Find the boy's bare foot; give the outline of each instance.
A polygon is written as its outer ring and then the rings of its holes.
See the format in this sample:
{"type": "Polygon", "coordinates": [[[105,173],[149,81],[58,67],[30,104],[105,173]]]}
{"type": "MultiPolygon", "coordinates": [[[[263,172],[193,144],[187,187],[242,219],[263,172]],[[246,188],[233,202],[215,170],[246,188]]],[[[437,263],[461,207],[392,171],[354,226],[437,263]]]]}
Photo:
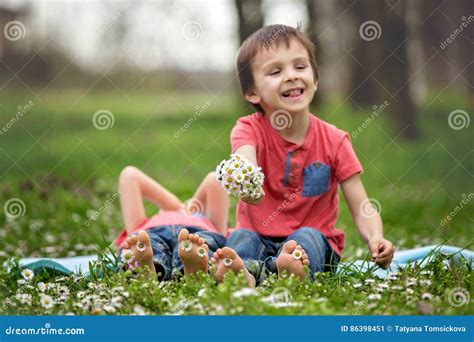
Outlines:
{"type": "Polygon", "coordinates": [[[127,269],[133,269],[139,267],[148,266],[155,274],[156,272],[155,266],[153,262],[153,252],[150,241],[149,235],[144,231],[140,231],[137,235],[133,235],[128,237],[123,244],[122,257],[123,260],[127,269]]]}
{"type": "Polygon", "coordinates": [[[222,282],[226,273],[231,270],[236,274],[243,271],[245,277],[250,287],[255,287],[256,283],[255,279],[246,268],[243,261],[233,249],[228,247],[225,247],[216,251],[211,259],[212,263],[216,264],[217,269],[214,275],[218,282],[222,282]]]}
{"type": "Polygon", "coordinates": [[[309,264],[308,256],[302,248],[301,246],[297,245],[296,241],[290,240],[283,245],[281,252],[276,261],[276,264],[279,276],[283,276],[283,271],[285,271],[289,274],[294,274],[302,280],[304,280],[307,275],[304,269],[304,265],[308,266],[309,264]]]}
{"type": "Polygon", "coordinates": [[[204,239],[195,234],[190,234],[187,229],[184,228],[180,230],[178,237],[178,254],[181,260],[183,265],[184,275],[194,274],[199,271],[204,271],[202,272],[208,273],[208,263],[209,259],[208,252],[208,247],[204,239]]]}

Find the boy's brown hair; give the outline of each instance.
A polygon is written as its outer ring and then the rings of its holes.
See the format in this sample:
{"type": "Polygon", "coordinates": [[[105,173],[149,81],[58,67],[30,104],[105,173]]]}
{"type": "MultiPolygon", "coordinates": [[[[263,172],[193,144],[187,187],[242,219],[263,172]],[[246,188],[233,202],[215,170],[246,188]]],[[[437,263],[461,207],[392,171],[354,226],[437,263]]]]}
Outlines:
{"type": "MultiPolygon", "coordinates": [[[[294,39],[303,45],[303,47],[307,50],[315,81],[319,80],[319,73],[315,57],[315,50],[314,45],[305,33],[296,28],[284,25],[269,25],[261,28],[248,37],[242,44],[238,52],[236,64],[238,78],[240,83],[241,90],[244,95],[248,93],[254,87],[254,81],[252,73],[252,62],[259,51],[263,48],[268,49],[272,47],[278,47],[282,42],[289,48],[291,39],[294,39]]],[[[261,106],[257,104],[252,104],[256,109],[263,113],[261,106]]]]}

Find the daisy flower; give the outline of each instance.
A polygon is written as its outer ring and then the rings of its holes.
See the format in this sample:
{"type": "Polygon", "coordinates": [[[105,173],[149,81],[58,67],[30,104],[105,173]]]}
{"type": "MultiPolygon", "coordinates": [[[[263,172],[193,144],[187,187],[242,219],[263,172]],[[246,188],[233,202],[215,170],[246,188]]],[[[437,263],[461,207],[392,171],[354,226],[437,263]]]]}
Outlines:
{"type": "Polygon", "coordinates": [[[233,261],[231,258],[225,258],[224,257],[223,262],[226,267],[230,267],[232,265],[233,261]]]}
{"type": "Polygon", "coordinates": [[[424,279],[420,280],[420,285],[423,286],[430,286],[432,283],[432,281],[428,279],[424,279]]]}
{"type": "Polygon", "coordinates": [[[222,185],[229,194],[238,197],[249,197],[257,198],[261,196],[259,189],[263,186],[264,177],[260,167],[258,167],[242,156],[238,154],[231,154],[229,159],[221,162],[216,168],[216,178],[222,185]]]}
{"type": "Polygon", "coordinates": [[[352,285],[354,286],[353,287],[355,288],[359,288],[363,285],[361,283],[357,283],[352,285]]]}
{"type": "Polygon", "coordinates": [[[293,253],[292,254],[293,258],[296,260],[298,260],[302,258],[303,254],[302,250],[300,249],[295,249],[293,253]]]}
{"type": "Polygon", "coordinates": [[[422,294],[422,299],[425,300],[430,300],[432,299],[432,295],[430,293],[426,293],[426,292],[422,294]]]}
{"type": "Polygon", "coordinates": [[[181,242],[179,245],[180,249],[187,252],[190,252],[192,248],[192,242],[189,240],[186,239],[182,241],[181,242]]]}
{"type": "Polygon", "coordinates": [[[26,269],[28,268],[24,269],[21,273],[22,277],[27,281],[28,281],[32,280],[34,276],[34,272],[30,269],[26,269]]]}
{"type": "Polygon", "coordinates": [[[140,252],[144,252],[146,248],[145,244],[143,242],[139,241],[138,242],[136,245],[137,250],[140,252]]]}
{"type": "Polygon", "coordinates": [[[371,294],[367,296],[368,300],[379,300],[383,297],[379,294],[371,294]]]}
{"type": "Polygon", "coordinates": [[[47,287],[45,283],[43,282],[38,282],[37,286],[39,290],[39,291],[44,292],[46,291],[47,287]]]}
{"type": "Polygon", "coordinates": [[[41,304],[44,308],[49,309],[53,307],[55,303],[52,297],[48,295],[41,295],[40,302],[41,304]]]}
{"type": "Polygon", "coordinates": [[[200,246],[197,250],[197,255],[202,258],[207,254],[207,253],[206,249],[202,246],[200,246]]]}
{"type": "Polygon", "coordinates": [[[372,284],[376,281],[373,279],[367,279],[364,281],[366,285],[372,284]]]}
{"type": "Polygon", "coordinates": [[[125,250],[122,250],[121,257],[122,262],[126,263],[131,264],[134,259],[134,256],[131,250],[127,249],[123,249],[125,250]]]}

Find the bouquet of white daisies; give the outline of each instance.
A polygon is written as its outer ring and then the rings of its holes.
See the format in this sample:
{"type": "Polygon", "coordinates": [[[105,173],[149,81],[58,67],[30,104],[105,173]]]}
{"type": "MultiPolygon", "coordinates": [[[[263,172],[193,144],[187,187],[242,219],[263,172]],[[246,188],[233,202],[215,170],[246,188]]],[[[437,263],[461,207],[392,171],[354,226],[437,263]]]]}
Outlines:
{"type": "Polygon", "coordinates": [[[251,197],[249,198],[256,199],[260,198],[262,194],[260,190],[263,184],[264,179],[264,175],[260,168],[252,163],[240,154],[231,154],[229,159],[223,161],[216,167],[216,179],[220,182],[227,192],[227,193],[240,198],[251,197]]]}

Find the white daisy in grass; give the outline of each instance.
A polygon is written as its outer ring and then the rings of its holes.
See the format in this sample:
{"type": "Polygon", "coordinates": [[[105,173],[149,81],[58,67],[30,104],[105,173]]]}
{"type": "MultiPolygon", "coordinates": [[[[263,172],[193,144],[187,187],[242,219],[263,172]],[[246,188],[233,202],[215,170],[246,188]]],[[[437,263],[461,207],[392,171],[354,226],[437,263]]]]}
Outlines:
{"type": "Polygon", "coordinates": [[[134,314],[142,316],[147,314],[146,313],[145,309],[141,306],[137,304],[138,305],[134,305],[133,310],[134,314]]]}
{"type": "Polygon", "coordinates": [[[202,258],[207,254],[207,253],[206,249],[202,246],[200,246],[197,250],[197,255],[202,258]]]}
{"type": "Polygon", "coordinates": [[[393,281],[398,279],[398,273],[396,272],[391,272],[393,273],[389,273],[388,277],[387,277],[388,279],[393,281]]]}
{"type": "Polygon", "coordinates": [[[369,279],[365,279],[364,283],[367,285],[372,284],[376,281],[375,280],[370,278],[369,279]]]}
{"type": "Polygon", "coordinates": [[[143,242],[139,241],[138,242],[136,245],[137,250],[140,252],[144,252],[146,248],[145,244],[143,242]]]}
{"type": "Polygon", "coordinates": [[[414,290],[410,288],[407,288],[406,291],[408,294],[413,294],[414,292],[414,290]]]}
{"type": "Polygon", "coordinates": [[[354,286],[352,287],[357,288],[359,288],[363,285],[360,283],[356,283],[352,285],[354,286]]]}
{"type": "Polygon", "coordinates": [[[34,276],[34,272],[30,269],[26,268],[21,273],[22,277],[27,281],[28,281],[32,280],[34,276]]]}
{"type": "Polygon", "coordinates": [[[424,300],[431,300],[433,296],[431,295],[433,294],[427,293],[426,292],[422,294],[421,298],[424,300]]]}
{"type": "Polygon", "coordinates": [[[32,296],[31,294],[23,293],[17,293],[15,296],[15,298],[23,304],[31,305],[32,300],[32,296]]]}
{"type": "Polygon", "coordinates": [[[233,261],[231,258],[225,258],[223,259],[223,263],[226,267],[230,267],[232,265],[233,261]]]}
{"type": "Polygon", "coordinates": [[[25,279],[18,279],[17,282],[18,285],[22,286],[26,284],[26,283],[25,279]]]}
{"type": "Polygon", "coordinates": [[[41,295],[40,300],[40,302],[41,306],[47,309],[49,309],[53,307],[55,303],[53,298],[51,296],[47,295],[41,295]]]}
{"type": "Polygon", "coordinates": [[[398,291],[403,290],[403,286],[398,285],[394,285],[391,287],[391,291],[392,290],[398,291]]]}
{"type": "Polygon", "coordinates": [[[131,264],[135,257],[134,256],[131,250],[127,249],[123,249],[125,250],[122,250],[121,257],[122,262],[129,264],[131,264]]]}
{"type": "Polygon", "coordinates": [[[37,286],[39,291],[41,292],[45,292],[47,289],[47,287],[45,283],[43,282],[38,282],[37,286]]]}
{"type": "Polygon", "coordinates": [[[184,239],[186,240],[181,241],[179,245],[179,248],[184,251],[189,252],[192,250],[192,242],[190,240],[184,239]]]}
{"type": "Polygon", "coordinates": [[[419,282],[421,286],[431,286],[432,282],[431,280],[427,279],[421,279],[423,280],[419,280],[421,281],[419,282]]]}
{"type": "Polygon", "coordinates": [[[301,249],[295,249],[293,253],[292,254],[293,258],[297,260],[301,259],[303,255],[303,253],[301,249]]]}
{"type": "Polygon", "coordinates": [[[381,295],[377,293],[378,294],[372,294],[368,295],[367,299],[370,300],[379,300],[383,297],[381,295]]]}
{"type": "Polygon", "coordinates": [[[420,275],[432,275],[433,273],[433,271],[429,270],[424,270],[420,272],[420,275]]]}

